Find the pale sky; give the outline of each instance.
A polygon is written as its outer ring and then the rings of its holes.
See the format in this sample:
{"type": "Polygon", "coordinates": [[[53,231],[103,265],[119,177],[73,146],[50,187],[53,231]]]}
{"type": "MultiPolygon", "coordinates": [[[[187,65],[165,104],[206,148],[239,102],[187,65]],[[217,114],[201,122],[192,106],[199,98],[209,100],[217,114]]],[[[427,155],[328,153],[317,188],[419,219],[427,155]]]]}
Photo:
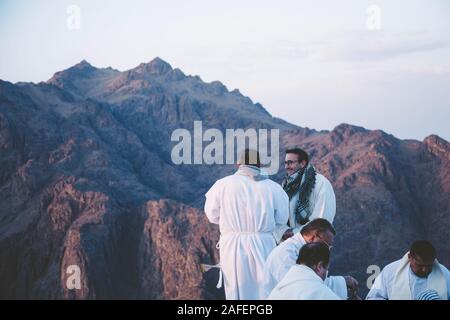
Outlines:
{"type": "Polygon", "coordinates": [[[437,134],[450,141],[450,0],[388,1],[297,1],[245,1],[183,0],[145,1],[42,0],[38,1],[0,0],[0,79],[13,82],[22,81],[38,82],[48,80],[55,72],[69,67],[84,59],[98,67],[111,67],[121,70],[127,70],[158,56],[188,74],[198,75],[207,83],[218,79],[231,90],[237,88],[255,102],[260,102],[272,115],[304,127],[329,130],[344,122],[372,129],[381,129],[403,139],[411,138],[421,140],[429,134],[437,134]],[[68,27],[74,16],[66,12],[70,5],[76,5],[80,10],[80,28],[74,30],[68,27]]]}

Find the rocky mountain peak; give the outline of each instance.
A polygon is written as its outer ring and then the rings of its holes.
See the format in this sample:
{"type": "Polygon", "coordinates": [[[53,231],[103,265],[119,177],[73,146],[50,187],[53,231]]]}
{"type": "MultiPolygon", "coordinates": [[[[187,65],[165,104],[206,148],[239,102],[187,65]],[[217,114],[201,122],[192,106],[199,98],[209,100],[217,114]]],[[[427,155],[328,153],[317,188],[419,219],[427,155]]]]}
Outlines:
{"type": "Polygon", "coordinates": [[[52,78],[46,82],[57,86],[64,89],[74,89],[72,82],[81,79],[89,78],[93,76],[98,69],[85,60],[82,61],[69,68],[62,71],[56,72],[52,78]]]}
{"type": "Polygon", "coordinates": [[[87,61],[83,59],[83,60],[78,63],[71,68],[84,69],[95,69],[95,67],[94,67],[87,61]]]}
{"type": "Polygon", "coordinates": [[[367,130],[361,127],[356,126],[344,123],[342,123],[334,128],[331,132],[330,135],[330,139],[336,144],[340,144],[344,141],[348,139],[352,136],[358,133],[362,133],[367,131],[367,130]]]}
{"type": "Polygon", "coordinates": [[[147,63],[144,63],[140,64],[137,68],[133,69],[138,72],[150,74],[155,75],[163,75],[173,70],[170,64],[158,57],[157,57],[151,61],[147,63]]]}
{"type": "Polygon", "coordinates": [[[450,152],[450,143],[448,142],[444,139],[436,135],[430,135],[424,139],[424,143],[432,154],[439,155],[443,155],[448,157],[448,155],[450,152]]]}

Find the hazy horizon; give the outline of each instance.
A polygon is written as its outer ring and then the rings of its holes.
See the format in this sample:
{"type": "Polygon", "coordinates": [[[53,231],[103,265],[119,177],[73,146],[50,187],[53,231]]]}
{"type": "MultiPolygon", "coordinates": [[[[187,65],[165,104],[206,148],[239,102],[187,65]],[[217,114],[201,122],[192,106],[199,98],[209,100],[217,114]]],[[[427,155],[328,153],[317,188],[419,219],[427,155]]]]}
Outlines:
{"type": "Polygon", "coordinates": [[[290,1],[273,2],[261,1],[214,3],[198,0],[187,3],[179,1],[132,1],[125,6],[123,2],[111,1],[106,5],[96,1],[42,1],[38,3],[8,0],[0,2],[0,79],[12,82],[35,82],[46,81],[55,73],[84,60],[99,68],[108,66],[123,71],[158,57],[189,74],[198,75],[206,82],[221,81],[230,91],[236,88],[255,102],[259,102],[274,116],[300,126],[320,130],[331,130],[342,122],[373,130],[380,129],[399,138],[422,140],[431,134],[436,134],[448,141],[450,137],[450,105],[450,3],[443,1],[376,1],[345,1],[338,3],[330,1],[320,1],[314,5],[306,2],[290,1]],[[80,28],[70,29],[67,23],[74,11],[67,11],[71,4],[80,9],[80,28]],[[370,5],[377,5],[379,12],[379,28],[370,29],[366,22],[374,16],[370,5]]]}

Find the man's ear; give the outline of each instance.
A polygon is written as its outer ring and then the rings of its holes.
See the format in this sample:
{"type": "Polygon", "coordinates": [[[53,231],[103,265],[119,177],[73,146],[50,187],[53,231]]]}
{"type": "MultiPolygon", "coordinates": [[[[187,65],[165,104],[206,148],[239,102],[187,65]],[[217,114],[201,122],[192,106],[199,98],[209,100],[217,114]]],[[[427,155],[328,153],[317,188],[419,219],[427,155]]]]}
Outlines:
{"type": "Polygon", "coordinates": [[[411,254],[412,253],[408,253],[408,259],[410,263],[413,258],[411,254]]]}
{"type": "Polygon", "coordinates": [[[320,262],[315,265],[313,267],[314,272],[318,273],[320,268],[320,262]]]}
{"type": "Polygon", "coordinates": [[[319,269],[323,269],[324,265],[323,267],[323,262],[319,261],[316,266],[318,272],[319,271],[321,270],[319,269]]]}
{"type": "Polygon", "coordinates": [[[301,167],[304,168],[307,164],[306,160],[302,160],[300,163],[301,167]]]}

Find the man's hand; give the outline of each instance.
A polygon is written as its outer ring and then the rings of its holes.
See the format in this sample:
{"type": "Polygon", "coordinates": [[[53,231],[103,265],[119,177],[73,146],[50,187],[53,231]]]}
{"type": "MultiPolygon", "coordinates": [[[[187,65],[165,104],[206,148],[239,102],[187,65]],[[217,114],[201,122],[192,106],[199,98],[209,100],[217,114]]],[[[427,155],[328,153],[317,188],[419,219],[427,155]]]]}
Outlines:
{"type": "Polygon", "coordinates": [[[283,241],[293,236],[294,235],[293,233],[293,229],[289,229],[285,231],[281,239],[283,241]]]}
{"type": "Polygon", "coordinates": [[[348,300],[360,300],[362,299],[358,296],[357,291],[358,281],[354,278],[350,276],[344,276],[347,288],[348,300]]]}
{"type": "Polygon", "coordinates": [[[356,290],[356,289],[358,285],[358,281],[354,278],[350,276],[344,276],[344,277],[346,284],[347,288],[351,290],[352,291],[356,290]]]}

